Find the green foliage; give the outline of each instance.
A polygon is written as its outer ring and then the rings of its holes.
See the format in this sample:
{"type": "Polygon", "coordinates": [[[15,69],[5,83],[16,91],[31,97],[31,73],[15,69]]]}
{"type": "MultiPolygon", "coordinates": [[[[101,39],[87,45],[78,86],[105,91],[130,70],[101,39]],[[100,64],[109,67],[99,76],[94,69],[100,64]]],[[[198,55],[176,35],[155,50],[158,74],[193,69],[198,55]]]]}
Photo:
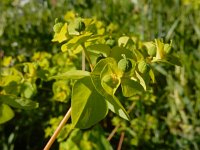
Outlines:
{"type": "Polygon", "coordinates": [[[103,1],[89,0],[68,1],[62,0],[55,3],[48,0],[40,1],[31,0],[25,3],[21,1],[12,1],[1,0],[0,5],[0,68],[0,118],[1,126],[0,130],[2,137],[0,141],[0,149],[22,149],[21,144],[24,149],[42,149],[45,144],[43,130],[48,129],[46,137],[51,136],[67,109],[73,102],[76,112],[73,113],[76,120],[66,126],[52,149],[59,149],[70,148],[81,149],[85,148],[92,149],[112,149],[104,136],[110,134],[114,126],[119,126],[117,132],[111,141],[112,148],[117,150],[117,144],[122,132],[125,132],[122,149],[199,149],[199,111],[200,107],[199,94],[199,39],[200,35],[199,28],[200,24],[199,17],[200,4],[197,0],[191,1],[186,0],[152,1],[131,1],[127,0],[121,1],[103,1]],[[123,73],[118,67],[118,63],[122,58],[123,53],[132,64],[131,70],[123,73]],[[86,71],[81,71],[81,53],[85,49],[88,53],[93,69],[86,63],[86,71]],[[144,74],[139,71],[138,64],[144,60],[150,67],[144,74]],[[85,29],[79,30],[79,23],[76,31],[75,23],[81,20],[85,25],[85,29]],[[105,131],[90,127],[101,120],[100,124],[105,131]],[[51,43],[52,36],[54,41],[59,42],[63,52],[59,52],[59,48],[51,43]],[[86,130],[72,129],[72,126],[83,128],[90,128],[86,130]],[[103,105],[103,111],[98,115],[97,111],[102,109],[97,104],[103,105]],[[54,28],[53,23],[56,17],[62,17],[55,22],[54,28]],[[77,97],[79,92],[83,100],[77,97]],[[47,121],[55,119],[49,125],[47,121]],[[115,116],[112,112],[117,113],[120,117],[115,116]],[[84,105],[77,104],[79,100],[84,105]],[[102,53],[103,59],[98,58],[102,53]],[[85,95],[84,91],[91,91],[85,95]],[[170,64],[180,65],[175,67],[170,64]],[[96,113],[98,117],[93,117],[96,113]],[[111,78],[109,82],[107,77],[111,78]],[[168,40],[172,39],[173,43],[168,40]],[[76,98],[75,102],[72,97],[76,98]]]}
{"type": "Polygon", "coordinates": [[[59,33],[61,30],[63,26],[63,23],[61,22],[59,22],[55,24],[53,28],[53,29],[55,33],[59,33]]]}
{"type": "Polygon", "coordinates": [[[72,121],[73,127],[76,127],[84,129],[84,128],[88,128],[95,124],[101,120],[107,115],[108,109],[106,102],[104,99],[104,97],[97,92],[94,87],[90,77],[84,77],[76,82],[73,87],[72,98],[72,121]]]}
{"type": "Polygon", "coordinates": [[[0,115],[0,124],[4,123],[8,121],[14,117],[14,113],[12,109],[7,105],[5,104],[1,104],[0,107],[0,112],[1,110],[0,115]]]}
{"type": "Polygon", "coordinates": [[[147,73],[150,69],[149,63],[148,65],[144,60],[143,60],[139,62],[138,65],[138,71],[143,74],[143,73],[147,73]]]}
{"type": "Polygon", "coordinates": [[[84,22],[80,20],[81,21],[77,20],[79,21],[76,21],[75,26],[75,30],[79,32],[86,30],[85,29],[85,23],[84,22]]]}
{"type": "Polygon", "coordinates": [[[132,64],[130,60],[126,59],[126,58],[123,54],[124,58],[119,61],[118,64],[118,68],[124,72],[127,72],[131,70],[132,66],[132,64]]]}
{"type": "MultiPolygon", "coordinates": [[[[133,37],[125,36],[119,37],[118,42],[118,46],[106,49],[107,58],[102,59],[98,62],[93,65],[90,57],[87,48],[91,54],[99,53],[98,55],[102,54],[103,52],[99,44],[100,43],[105,45],[107,41],[106,38],[106,32],[101,32],[104,26],[99,26],[100,22],[96,19],[82,18],[73,18],[67,22],[63,22],[64,25],[58,34],[56,31],[54,37],[52,41],[62,43],[61,49],[63,52],[71,50],[77,53],[84,51],[85,54],[90,66],[95,66],[94,69],[91,67],[91,73],[89,77],[85,77],[77,80],[73,86],[72,99],[72,123],[74,127],[84,128],[88,128],[92,126],[101,120],[105,118],[108,110],[109,109],[123,118],[129,120],[129,116],[125,109],[115,95],[116,91],[121,84],[121,79],[126,78],[123,83],[122,89],[124,97],[135,96],[129,92],[136,88],[139,90],[143,90],[142,85],[145,90],[149,87],[150,76],[153,76],[153,71],[151,71],[151,75],[149,74],[150,68],[146,61],[141,59],[148,59],[149,63],[152,63],[157,60],[161,61],[165,58],[164,49],[164,43],[160,40],[156,39],[155,43],[157,50],[157,56],[154,58],[146,56],[141,50],[136,48],[136,44],[133,37]],[[133,66],[131,62],[138,62],[138,71],[144,75],[141,76],[139,75],[133,66]],[[84,29],[79,30],[81,21],[85,22],[84,29]],[[133,83],[132,85],[128,83],[128,79],[133,83]],[[94,51],[90,46],[96,47],[94,51]],[[120,59],[122,55],[123,59],[120,59]],[[105,35],[102,37],[103,33],[105,35]],[[126,75],[123,73],[127,73],[126,75]]],[[[65,73],[67,78],[69,73],[65,73]]],[[[72,74],[71,78],[76,78],[72,74]]],[[[85,71],[80,72],[82,75],[85,71]]]]}

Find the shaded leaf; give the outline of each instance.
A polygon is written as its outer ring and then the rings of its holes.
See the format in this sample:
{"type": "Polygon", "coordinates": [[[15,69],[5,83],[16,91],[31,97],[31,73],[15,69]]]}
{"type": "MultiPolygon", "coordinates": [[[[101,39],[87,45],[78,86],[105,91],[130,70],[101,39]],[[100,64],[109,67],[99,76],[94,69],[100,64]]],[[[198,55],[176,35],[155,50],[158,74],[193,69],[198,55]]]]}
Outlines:
{"type": "Polygon", "coordinates": [[[27,110],[36,108],[40,105],[38,103],[25,98],[19,97],[17,97],[13,95],[0,95],[0,102],[1,102],[16,108],[25,109],[27,110]]]}
{"type": "Polygon", "coordinates": [[[139,81],[135,81],[131,79],[127,78],[122,78],[121,81],[122,92],[125,97],[129,97],[133,96],[138,93],[141,92],[145,91],[144,90],[140,83],[137,82],[139,81]]]}
{"type": "Polygon", "coordinates": [[[87,47],[87,50],[93,53],[99,54],[100,53],[106,55],[104,56],[108,56],[110,53],[111,49],[108,45],[104,44],[94,44],[96,45],[91,45],[87,47]]]}
{"type": "Polygon", "coordinates": [[[171,64],[174,65],[182,66],[182,64],[180,60],[181,59],[177,57],[172,55],[168,55],[166,58],[166,61],[171,64]]]}
{"type": "Polygon", "coordinates": [[[135,57],[134,56],[133,53],[129,50],[123,47],[120,47],[116,46],[111,49],[111,53],[110,53],[109,57],[113,57],[117,62],[122,59],[122,55],[123,53],[126,57],[131,59],[135,57]]]}

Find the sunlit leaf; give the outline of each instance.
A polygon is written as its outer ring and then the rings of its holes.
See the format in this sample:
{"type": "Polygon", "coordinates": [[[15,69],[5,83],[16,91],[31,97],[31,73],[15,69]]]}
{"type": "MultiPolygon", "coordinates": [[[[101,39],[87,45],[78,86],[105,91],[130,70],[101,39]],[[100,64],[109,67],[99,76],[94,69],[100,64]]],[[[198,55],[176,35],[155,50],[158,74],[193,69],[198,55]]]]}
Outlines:
{"type": "Polygon", "coordinates": [[[160,41],[162,40],[156,39],[155,39],[156,48],[157,50],[156,55],[156,59],[159,59],[157,60],[162,59],[163,59],[165,55],[164,48],[164,43],[160,41]]]}
{"type": "Polygon", "coordinates": [[[119,47],[125,47],[129,39],[129,37],[127,36],[123,36],[118,39],[118,43],[119,47]]]}
{"type": "Polygon", "coordinates": [[[102,70],[101,75],[100,73],[101,83],[102,87],[106,90],[104,91],[107,91],[108,94],[113,95],[114,95],[116,91],[120,84],[120,77],[115,74],[114,69],[112,69],[110,65],[106,65],[102,70]]]}
{"type": "MultiPolygon", "coordinates": [[[[94,69],[93,72],[91,72],[92,81],[95,88],[98,92],[100,94],[106,99],[106,101],[108,104],[109,109],[120,116],[121,117],[127,120],[129,120],[129,116],[128,114],[118,99],[115,95],[111,95],[102,87],[101,82],[100,73],[101,75],[102,70],[106,65],[111,64],[116,64],[116,61],[112,58],[108,57],[108,58],[101,60],[97,64],[94,69]]],[[[120,74],[119,75],[120,77],[120,74]]]]}
{"type": "Polygon", "coordinates": [[[143,77],[141,76],[143,75],[141,75],[136,71],[135,70],[136,76],[138,79],[141,85],[144,89],[145,90],[147,90],[147,85],[143,77]]]}
{"type": "Polygon", "coordinates": [[[62,45],[61,50],[64,52],[70,49],[70,50],[74,51],[72,50],[75,49],[81,44],[82,44],[88,40],[92,34],[88,32],[84,34],[79,36],[76,36],[71,39],[66,43],[62,45]]]}
{"type": "Polygon", "coordinates": [[[61,29],[60,32],[54,34],[54,38],[51,40],[54,42],[59,42],[60,43],[66,40],[67,40],[67,36],[68,32],[67,27],[68,26],[66,22],[61,29]]]}
{"type": "Polygon", "coordinates": [[[24,82],[21,86],[20,93],[21,91],[21,96],[27,98],[27,99],[31,98],[34,94],[36,94],[37,91],[35,90],[37,89],[35,84],[33,84],[29,82],[24,82]]]}
{"type": "Polygon", "coordinates": [[[50,77],[49,80],[54,79],[78,79],[88,76],[90,76],[90,72],[86,71],[78,70],[70,70],[72,71],[68,71],[64,73],[60,74],[59,74],[55,76],[50,77]]]}
{"type": "Polygon", "coordinates": [[[14,117],[14,113],[12,109],[6,104],[2,103],[2,105],[0,102],[0,124],[4,123],[10,120],[14,117]]]}
{"type": "Polygon", "coordinates": [[[98,93],[93,85],[90,77],[84,77],[84,78],[77,80],[78,81],[74,84],[72,94],[72,123],[74,127],[82,128],[82,129],[91,127],[91,126],[95,124],[101,120],[105,117],[108,111],[108,109],[106,101],[103,96],[98,93]]]}

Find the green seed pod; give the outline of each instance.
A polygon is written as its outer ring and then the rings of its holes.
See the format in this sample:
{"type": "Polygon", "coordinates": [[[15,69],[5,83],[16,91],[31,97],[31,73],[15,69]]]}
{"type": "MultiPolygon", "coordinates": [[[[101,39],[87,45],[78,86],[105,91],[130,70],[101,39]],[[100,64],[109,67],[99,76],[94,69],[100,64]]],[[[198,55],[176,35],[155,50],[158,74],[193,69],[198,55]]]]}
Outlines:
{"type": "Polygon", "coordinates": [[[53,29],[55,33],[59,33],[63,25],[63,23],[61,22],[57,23],[56,23],[53,28],[53,29]]]}
{"type": "Polygon", "coordinates": [[[148,65],[144,60],[143,60],[139,62],[138,65],[138,71],[143,74],[144,73],[148,72],[150,69],[149,63],[148,65]]]}
{"type": "Polygon", "coordinates": [[[107,58],[102,54],[101,54],[97,57],[96,62],[97,63],[101,60],[105,58],[107,58]]]}
{"type": "Polygon", "coordinates": [[[84,31],[85,29],[85,23],[82,21],[77,21],[75,24],[75,30],[78,32],[84,31]]]}
{"type": "Polygon", "coordinates": [[[123,59],[121,59],[118,63],[118,68],[124,72],[127,72],[131,70],[132,66],[132,64],[130,60],[126,58],[124,54],[122,55],[123,59]]]}

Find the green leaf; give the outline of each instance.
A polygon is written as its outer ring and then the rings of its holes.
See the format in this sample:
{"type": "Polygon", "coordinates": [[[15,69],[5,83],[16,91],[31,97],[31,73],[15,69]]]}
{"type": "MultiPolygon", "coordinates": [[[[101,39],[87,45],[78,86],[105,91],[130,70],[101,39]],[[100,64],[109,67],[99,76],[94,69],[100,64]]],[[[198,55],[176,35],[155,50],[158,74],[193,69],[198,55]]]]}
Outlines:
{"type": "Polygon", "coordinates": [[[80,34],[76,29],[76,27],[78,23],[79,22],[83,19],[80,18],[75,18],[74,20],[69,23],[68,28],[69,35],[79,35],[80,34]]]}
{"type": "Polygon", "coordinates": [[[99,61],[95,67],[93,71],[94,72],[91,72],[92,81],[95,88],[98,92],[99,93],[105,98],[108,105],[108,108],[113,112],[117,114],[121,117],[127,120],[129,120],[129,116],[128,114],[118,99],[115,95],[111,95],[102,87],[100,75],[102,70],[106,65],[111,64],[116,64],[116,61],[112,58],[108,57],[108,58],[103,59],[99,61]]]}
{"type": "Polygon", "coordinates": [[[10,120],[14,117],[14,113],[12,109],[6,104],[0,104],[0,124],[4,123],[10,120]]]}
{"type": "Polygon", "coordinates": [[[111,49],[108,45],[104,44],[94,44],[96,45],[91,45],[87,47],[87,49],[88,51],[93,53],[98,54],[100,53],[106,55],[104,56],[108,56],[110,53],[111,49]]]}
{"type": "Polygon", "coordinates": [[[122,92],[125,97],[129,97],[133,96],[138,93],[143,92],[144,90],[140,83],[137,82],[139,81],[135,81],[131,79],[127,78],[122,78],[121,81],[122,92]]]}
{"type": "Polygon", "coordinates": [[[70,49],[71,50],[73,51],[75,49],[80,45],[85,42],[91,37],[92,33],[87,32],[82,35],[76,36],[71,39],[66,43],[61,46],[61,50],[64,52],[70,49]]]}
{"type": "Polygon", "coordinates": [[[171,64],[173,65],[182,66],[182,64],[180,60],[181,59],[177,57],[172,55],[168,55],[166,58],[166,61],[171,64]]]}
{"type": "Polygon", "coordinates": [[[59,42],[60,43],[67,40],[67,33],[68,35],[67,27],[67,23],[65,23],[60,30],[60,32],[54,34],[54,38],[51,40],[54,42],[59,42]]]}
{"type": "Polygon", "coordinates": [[[123,36],[118,39],[118,43],[119,47],[125,47],[128,42],[130,38],[127,36],[123,36]]]}
{"type": "Polygon", "coordinates": [[[12,68],[8,68],[10,69],[7,69],[3,70],[5,69],[0,69],[0,80],[1,78],[0,82],[0,86],[5,86],[9,84],[11,83],[9,82],[15,82],[17,83],[21,81],[22,79],[23,81],[23,77],[22,73],[17,70],[18,69],[12,68]]]}
{"type": "Polygon", "coordinates": [[[85,77],[78,80],[75,83],[73,87],[72,94],[72,123],[74,127],[77,127],[83,129],[88,128],[95,124],[101,120],[107,115],[108,109],[106,101],[103,96],[98,93],[93,85],[90,77],[85,77]]]}
{"type": "Polygon", "coordinates": [[[88,76],[90,76],[90,72],[86,71],[78,70],[73,70],[66,72],[55,76],[49,77],[49,80],[54,79],[78,79],[88,76]]]}
{"type": "Polygon", "coordinates": [[[37,91],[35,90],[37,89],[35,84],[33,84],[29,82],[24,82],[21,86],[21,96],[29,99],[30,98],[35,94],[36,94],[37,91]]]}
{"type": "Polygon", "coordinates": [[[115,72],[114,71],[112,67],[111,69],[111,67],[109,64],[105,66],[102,71],[100,75],[101,81],[102,86],[108,94],[113,95],[114,95],[116,91],[120,84],[120,76],[119,78],[115,72]]]}
{"type": "Polygon", "coordinates": [[[150,69],[149,74],[150,77],[153,83],[155,83],[156,82],[154,73],[152,69],[150,69]]]}
{"type": "Polygon", "coordinates": [[[111,53],[110,53],[109,57],[113,57],[117,62],[122,59],[122,54],[123,54],[128,58],[133,59],[134,57],[133,53],[129,50],[123,47],[120,47],[116,46],[111,49],[111,53]]]}
{"type": "Polygon", "coordinates": [[[160,59],[156,60],[155,58],[152,62],[157,62],[166,63],[172,65],[182,66],[182,61],[181,63],[180,58],[177,57],[172,55],[169,55],[164,58],[166,59],[160,59]]]}
{"type": "Polygon", "coordinates": [[[159,59],[157,60],[162,59],[163,59],[165,55],[164,48],[164,44],[161,40],[157,39],[155,39],[156,48],[157,50],[156,55],[156,59],[159,59]]]}
{"type": "Polygon", "coordinates": [[[38,103],[25,98],[19,97],[17,97],[13,95],[0,95],[0,102],[1,102],[16,108],[25,109],[27,110],[36,108],[40,105],[38,103]]]}
{"type": "Polygon", "coordinates": [[[137,79],[139,80],[140,84],[144,89],[146,92],[150,79],[150,77],[149,72],[142,74],[141,74],[136,71],[135,71],[137,79]]]}
{"type": "Polygon", "coordinates": [[[157,51],[155,43],[151,41],[152,42],[144,42],[143,44],[146,49],[148,54],[153,57],[156,56],[156,52],[157,54],[156,50],[157,51]]]}

